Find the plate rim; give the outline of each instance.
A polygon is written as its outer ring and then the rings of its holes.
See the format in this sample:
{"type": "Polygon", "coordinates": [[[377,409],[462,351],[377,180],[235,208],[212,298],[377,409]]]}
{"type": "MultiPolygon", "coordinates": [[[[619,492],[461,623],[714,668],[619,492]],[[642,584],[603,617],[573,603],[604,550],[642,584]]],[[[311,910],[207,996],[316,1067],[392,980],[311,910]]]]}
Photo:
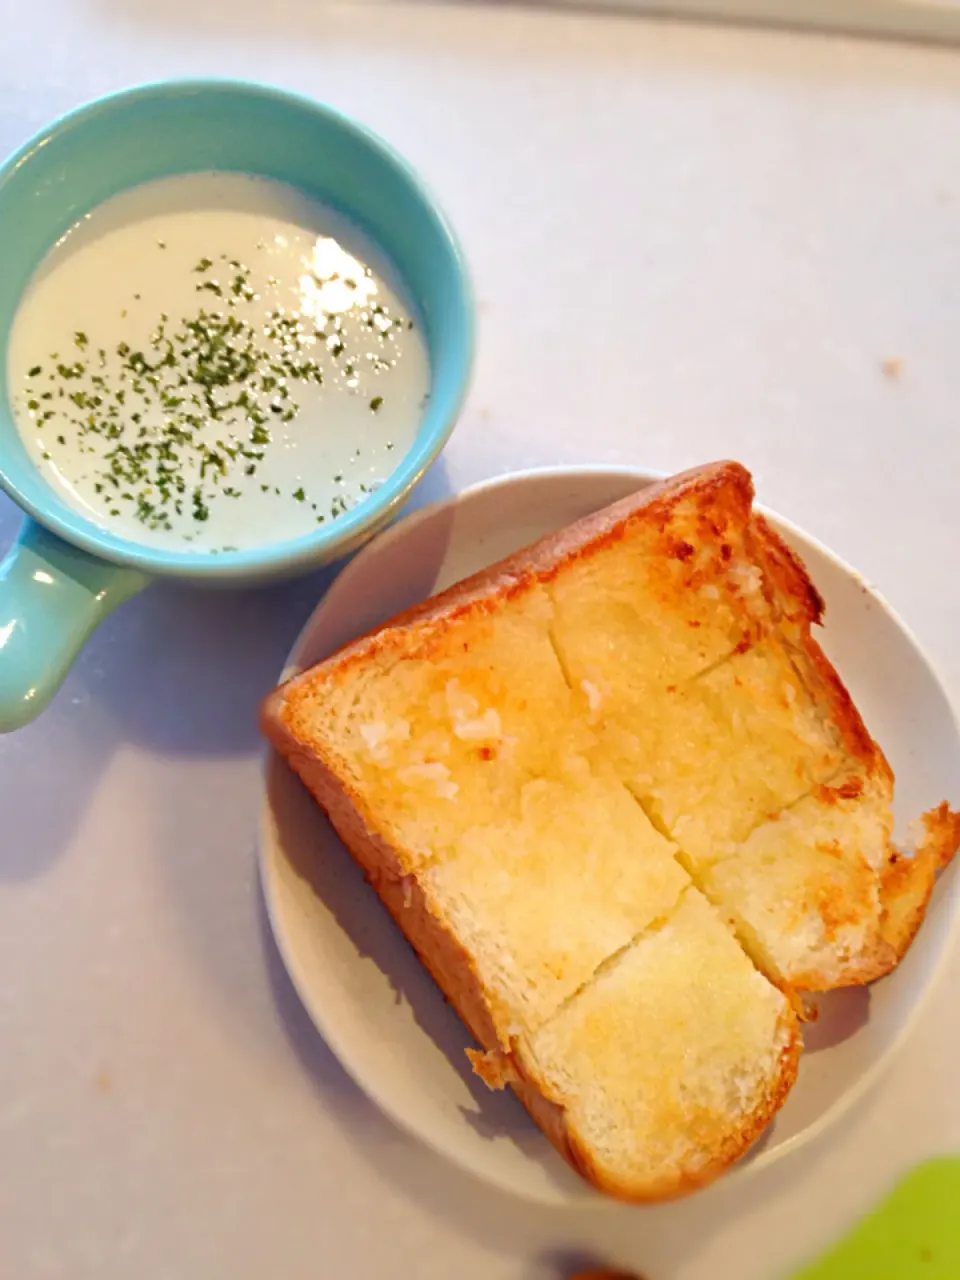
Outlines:
{"type": "MultiPolygon", "coordinates": [[[[562,1205],[607,1201],[596,1189],[584,1181],[582,1199],[564,1193],[560,1187],[550,1196],[507,1184],[431,1140],[379,1090],[370,1087],[315,1000],[294,951],[287,945],[272,857],[271,809],[268,786],[270,769],[284,762],[276,750],[268,746],[261,756],[257,851],[258,877],[272,936],[289,978],[309,1018],[342,1067],[370,1101],[402,1131],[469,1174],[501,1190],[541,1204],[562,1205]]],[[[960,874],[953,875],[946,889],[947,926],[941,948],[918,995],[895,1036],[840,1097],[801,1130],[772,1148],[759,1151],[752,1159],[735,1163],[718,1181],[727,1186],[747,1180],[820,1138],[873,1088],[914,1033],[944,975],[960,933],[960,874]]],[[[402,538],[429,518],[485,493],[544,479],[606,476],[638,479],[644,489],[672,474],[663,470],[636,466],[598,463],[525,468],[482,479],[406,514],[377,534],[347,562],[322,594],[291,645],[277,681],[278,685],[303,670],[296,657],[334,589],[357,573],[385,547],[402,538]]],[[[804,546],[810,547],[863,589],[902,634],[932,680],[948,712],[955,737],[960,743],[960,714],[949,691],[923,644],[883,594],[837,553],[789,519],[758,501],[753,508],[804,546]]]]}

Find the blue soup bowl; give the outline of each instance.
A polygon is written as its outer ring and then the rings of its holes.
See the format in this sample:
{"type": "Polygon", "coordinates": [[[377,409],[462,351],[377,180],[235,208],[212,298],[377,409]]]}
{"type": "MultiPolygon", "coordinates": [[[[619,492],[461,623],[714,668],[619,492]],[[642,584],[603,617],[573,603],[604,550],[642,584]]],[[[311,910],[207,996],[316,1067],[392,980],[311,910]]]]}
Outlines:
{"type": "Polygon", "coordinates": [[[473,353],[473,301],[464,259],[451,228],[410,166],[371,131],[325,105],[265,86],[227,81],[164,82],[115,93],[71,112],[39,133],[0,167],[0,485],[27,515],[17,541],[0,568],[0,732],[13,729],[33,718],[49,701],[89,633],[110,610],[156,577],[173,577],[210,585],[262,581],[302,572],[355,550],[391,518],[441,450],[453,427],[467,388],[473,353]],[[244,172],[282,181],[327,204],[354,224],[382,252],[419,317],[430,361],[430,391],[413,445],[381,487],[335,521],[297,539],[217,555],[151,548],[112,534],[63,502],[29,458],[14,421],[6,379],[8,337],[18,303],[36,267],[55,242],[91,209],[120,191],[163,176],[210,170],[244,172]]]}

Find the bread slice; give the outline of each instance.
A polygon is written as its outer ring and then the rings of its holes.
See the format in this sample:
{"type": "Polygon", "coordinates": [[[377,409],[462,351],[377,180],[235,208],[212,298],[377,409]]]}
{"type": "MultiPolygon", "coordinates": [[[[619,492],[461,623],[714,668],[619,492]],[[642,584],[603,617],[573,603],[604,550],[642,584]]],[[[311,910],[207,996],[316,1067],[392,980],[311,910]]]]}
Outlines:
{"type": "Polygon", "coordinates": [[[264,704],[263,729],[305,781],[435,978],[482,1046],[475,1068],[493,1085],[509,1082],[560,1150],[600,1187],[633,1199],[665,1198],[704,1183],[744,1151],[765,1125],[794,1080],[800,1048],[793,993],[871,979],[893,966],[919,925],[935,875],[960,838],[949,809],[930,818],[926,853],[906,860],[890,847],[892,772],[810,633],[823,607],[803,568],[752,507],[751,477],[737,464],[724,462],[655,486],[548,538],[401,616],[279,688],[264,704]]]}
{"type": "Polygon", "coordinates": [[[780,994],[753,967],[716,912],[692,886],[669,917],[601,967],[593,981],[532,1037],[519,1042],[515,1054],[522,1080],[562,1115],[563,1142],[573,1162],[593,1183],[618,1195],[647,1199],[667,1198],[707,1182],[736,1158],[761,1133],[792,1085],[799,1048],[795,1020],[780,994]]]}

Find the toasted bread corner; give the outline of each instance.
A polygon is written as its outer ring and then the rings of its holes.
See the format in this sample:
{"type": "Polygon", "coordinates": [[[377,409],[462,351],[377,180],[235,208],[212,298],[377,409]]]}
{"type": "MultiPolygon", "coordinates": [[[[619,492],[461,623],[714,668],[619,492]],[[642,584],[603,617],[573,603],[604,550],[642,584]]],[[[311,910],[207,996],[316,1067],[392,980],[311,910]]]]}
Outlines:
{"type": "Polygon", "coordinates": [[[889,963],[876,977],[882,976],[894,968],[904,956],[922,924],[939,873],[949,865],[960,846],[960,813],[953,811],[944,800],[922,816],[923,836],[912,854],[893,849],[881,880],[881,897],[883,912],[881,925],[883,937],[889,948],[889,963]]]}

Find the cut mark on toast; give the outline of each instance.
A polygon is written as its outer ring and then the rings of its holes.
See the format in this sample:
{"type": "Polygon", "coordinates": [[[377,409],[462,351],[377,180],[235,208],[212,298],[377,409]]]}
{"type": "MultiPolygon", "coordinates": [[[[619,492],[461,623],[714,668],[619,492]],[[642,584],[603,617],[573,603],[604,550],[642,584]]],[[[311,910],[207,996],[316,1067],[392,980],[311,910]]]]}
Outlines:
{"type": "MultiPolygon", "coordinates": [[[[727,652],[690,675],[682,679],[674,686],[670,686],[670,692],[681,690],[710,675],[739,655],[744,651],[742,644],[737,644],[727,652]]],[[[556,657],[566,684],[575,693],[582,691],[573,680],[557,638],[555,624],[548,627],[548,639],[556,657]]],[[[749,647],[754,648],[756,643],[761,643],[767,637],[762,637],[760,641],[752,642],[749,647]]]]}
{"type": "Polygon", "coordinates": [[[738,912],[731,910],[730,905],[706,884],[689,857],[682,848],[678,848],[675,856],[683,869],[687,872],[697,889],[715,909],[722,922],[753,966],[766,980],[789,996],[792,995],[789,986],[774,972],[754,930],[745,922],[738,912]]]}
{"type": "MultiPolygon", "coordinates": [[[[692,885],[717,911],[723,923],[756,970],[774,986],[781,988],[782,984],[771,971],[756,937],[739,916],[733,913],[720,897],[706,885],[693,860],[674,837],[648,800],[636,792],[629,784],[625,784],[628,794],[632,797],[653,827],[672,844],[674,858],[690,879],[692,885]]],[[[737,856],[734,851],[729,857],[737,856]]]]}
{"type": "Polygon", "coordinates": [[[660,835],[673,844],[677,844],[676,840],[649,799],[637,791],[628,780],[623,785],[630,796],[637,804],[650,824],[660,835]]]}
{"type": "Polygon", "coordinates": [[[660,931],[671,921],[680,907],[686,894],[693,885],[685,885],[668,911],[657,917],[635,933],[628,941],[604,958],[582,982],[571,992],[562,1001],[544,1021],[539,1029],[548,1025],[563,1013],[580,995],[600,978],[621,963],[627,954],[640,942],[660,931]]]}
{"type": "Polygon", "coordinates": [[[555,627],[552,625],[547,628],[547,638],[558,664],[562,677],[568,688],[572,693],[574,690],[574,684],[566,664],[563,653],[556,636],[555,627]]]}
{"type": "MultiPolygon", "coordinates": [[[[677,687],[681,688],[687,687],[710,676],[744,652],[740,645],[736,645],[728,652],[689,676],[677,687]]],[[[752,643],[749,648],[756,647],[752,643]]]]}
{"type": "MultiPolygon", "coordinates": [[[[822,782],[813,783],[794,798],[781,804],[775,812],[762,815],[757,820],[740,839],[735,842],[735,847],[720,852],[710,861],[711,868],[719,866],[739,856],[741,849],[755,834],[771,824],[777,822],[807,800],[824,790],[830,788],[833,783],[848,776],[850,772],[850,766],[848,762],[832,773],[822,782]]],[[[678,839],[664,826],[662,834],[675,843],[679,844],[678,839]]]]}
{"type": "MultiPolygon", "coordinates": [[[[736,847],[719,853],[711,859],[711,868],[738,856],[740,849],[755,833],[771,823],[778,821],[805,801],[825,789],[829,789],[839,780],[847,778],[851,773],[851,761],[845,761],[822,780],[812,783],[789,800],[780,804],[775,812],[762,814],[735,843],[736,847]]],[[[623,784],[631,796],[639,806],[650,823],[659,834],[682,850],[682,839],[675,834],[661,816],[651,799],[638,790],[630,779],[624,779],[623,784]]]]}

